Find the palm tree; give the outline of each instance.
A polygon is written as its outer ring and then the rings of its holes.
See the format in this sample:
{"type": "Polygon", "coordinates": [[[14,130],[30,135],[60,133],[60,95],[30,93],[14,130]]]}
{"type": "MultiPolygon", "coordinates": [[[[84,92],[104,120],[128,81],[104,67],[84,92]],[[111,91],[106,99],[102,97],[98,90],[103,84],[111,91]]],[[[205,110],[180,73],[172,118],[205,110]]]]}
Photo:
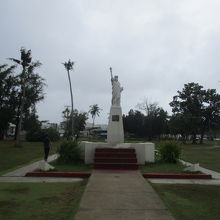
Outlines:
{"type": "Polygon", "coordinates": [[[96,115],[97,116],[99,116],[101,110],[103,110],[97,105],[99,104],[93,104],[95,105],[91,105],[90,108],[89,113],[91,114],[93,121],[93,126],[94,128],[94,123],[96,115]]]}
{"type": "Polygon", "coordinates": [[[31,50],[26,50],[25,48],[21,48],[20,50],[21,56],[20,60],[12,58],[9,58],[9,59],[22,67],[22,72],[19,76],[20,80],[21,91],[20,100],[20,107],[18,116],[18,120],[17,129],[15,146],[18,147],[22,146],[21,145],[21,138],[20,136],[22,123],[23,117],[24,108],[26,96],[26,85],[29,77],[33,72],[35,68],[40,66],[42,64],[38,61],[34,62],[32,62],[31,50]]]}
{"type": "Polygon", "coordinates": [[[75,63],[76,62],[72,62],[69,58],[69,61],[64,63],[63,64],[65,68],[67,71],[69,83],[70,88],[71,100],[71,120],[72,118],[71,123],[71,134],[73,138],[74,132],[74,126],[73,122],[74,124],[73,115],[74,115],[73,112],[73,99],[72,88],[70,76],[69,71],[72,70],[73,70],[73,66],[75,63]]]}

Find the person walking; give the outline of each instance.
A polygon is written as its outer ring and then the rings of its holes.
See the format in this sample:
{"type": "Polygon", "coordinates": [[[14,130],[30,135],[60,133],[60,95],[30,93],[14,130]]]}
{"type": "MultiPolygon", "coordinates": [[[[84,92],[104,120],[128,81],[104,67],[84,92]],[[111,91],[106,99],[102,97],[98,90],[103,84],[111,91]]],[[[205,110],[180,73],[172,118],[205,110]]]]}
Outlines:
{"type": "Polygon", "coordinates": [[[46,135],[43,140],[44,146],[44,160],[47,161],[49,153],[51,146],[51,141],[48,135],[46,135]]]}

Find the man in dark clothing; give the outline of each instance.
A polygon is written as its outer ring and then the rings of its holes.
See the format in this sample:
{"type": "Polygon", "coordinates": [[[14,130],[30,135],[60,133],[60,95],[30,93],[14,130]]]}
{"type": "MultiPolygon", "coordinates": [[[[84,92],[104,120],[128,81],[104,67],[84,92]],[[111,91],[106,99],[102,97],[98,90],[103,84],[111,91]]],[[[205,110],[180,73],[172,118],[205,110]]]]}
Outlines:
{"type": "Polygon", "coordinates": [[[44,154],[44,159],[46,162],[49,154],[49,153],[51,145],[51,142],[49,137],[47,136],[46,135],[43,141],[44,145],[44,150],[45,156],[44,154]]]}

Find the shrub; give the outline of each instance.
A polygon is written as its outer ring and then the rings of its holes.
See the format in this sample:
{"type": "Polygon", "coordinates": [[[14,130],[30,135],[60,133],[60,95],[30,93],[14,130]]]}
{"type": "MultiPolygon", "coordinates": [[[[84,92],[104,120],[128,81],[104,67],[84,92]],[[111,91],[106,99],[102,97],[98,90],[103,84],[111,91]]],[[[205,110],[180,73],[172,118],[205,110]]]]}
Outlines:
{"type": "Polygon", "coordinates": [[[33,130],[28,131],[26,135],[26,140],[29,141],[42,141],[46,134],[47,136],[48,134],[48,138],[49,137],[51,141],[58,141],[60,138],[59,132],[55,129],[53,128],[50,128],[46,129],[40,129],[35,131],[33,130]]]}
{"type": "Polygon", "coordinates": [[[168,141],[164,142],[159,145],[159,149],[160,159],[165,162],[172,163],[176,163],[177,161],[178,158],[179,160],[181,153],[181,149],[180,145],[176,142],[173,142],[168,141]]]}
{"type": "Polygon", "coordinates": [[[58,148],[57,153],[58,151],[59,156],[58,161],[66,163],[70,163],[77,162],[81,161],[81,151],[77,141],[73,141],[67,140],[69,141],[63,141],[58,148]]]}
{"type": "Polygon", "coordinates": [[[56,129],[52,128],[47,128],[49,129],[44,129],[43,132],[45,136],[45,134],[48,135],[51,141],[58,141],[60,139],[60,135],[58,131],[56,129]]]}

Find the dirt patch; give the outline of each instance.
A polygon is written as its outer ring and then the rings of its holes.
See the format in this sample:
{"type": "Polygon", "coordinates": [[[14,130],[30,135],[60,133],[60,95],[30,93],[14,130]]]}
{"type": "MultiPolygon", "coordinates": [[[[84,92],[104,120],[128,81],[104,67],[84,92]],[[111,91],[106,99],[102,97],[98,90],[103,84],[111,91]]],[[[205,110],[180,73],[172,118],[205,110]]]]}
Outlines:
{"type": "Polygon", "coordinates": [[[54,202],[54,203],[57,202],[59,199],[59,197],[55,196],[52,196],[48,197],[42,197],[38,199],[42,202],[51,202],[49,203],[54,202]]]}
{"type": "Polygon", "coordinates": [[[208,148],[211,149],[216,149],[220,148],[220,146],[216,145],[213,146],[208,148]]]}
{"type": "Polygon", "coordinates": [[[27,193],[29,190],[28,188],[17,188],[15,189],[7,189],[3,190],[6,191],[10,193],[21,194],[27,193]]]}
{"type": "Polygon", "coordinates": [[[12,201],[6,200],[1,200],[0,203],[0,207],[3,208],[15,208],[19,205],[17,203],[12,201]]]}

